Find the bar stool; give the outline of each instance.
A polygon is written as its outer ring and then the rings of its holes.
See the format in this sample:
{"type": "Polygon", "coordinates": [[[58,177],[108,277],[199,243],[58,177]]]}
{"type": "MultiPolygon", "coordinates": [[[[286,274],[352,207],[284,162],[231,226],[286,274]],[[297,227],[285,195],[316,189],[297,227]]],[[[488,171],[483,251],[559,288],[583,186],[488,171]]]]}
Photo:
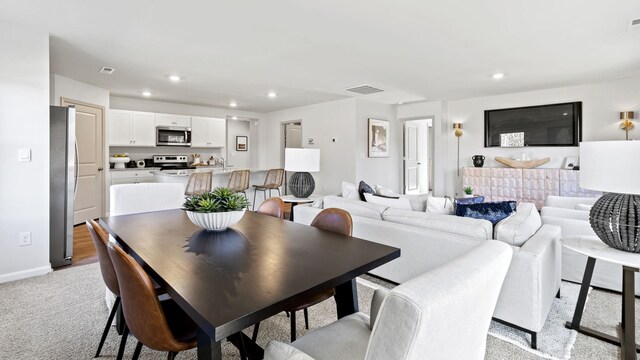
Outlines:
{"type": "Polygon", "coordinates": [[[238,193],[242,192],[247,199],[248,199],[246,191],[249,187],[249,183],[250,171],[248,170],[236,170],[231,173],[228,184],[228,188],[234,192],[238,193]]]}
{"type": "Polygon", "coordinates": [[[188,196],[199,195],[205,193],[210,192],[212,187],[212,171],[206,172],[195,172],[190,175],[185,191],[185,195],[188,196]]]}
{"type": "Polygon", "coordinates": [[[253,209],[255,209],[255,204],[257,191],[262,191],[266,201],[266,191],[269,190],[269,197],[272,197],[272,193],[271,193],[274,189],[278,191],[278,196],[281,196],[280,189],[278,189],[282,186],[284,178],[284,169],[270,169],[267,173],[265,180],[263,185],[253,185],[254,189],[253,209]]]}

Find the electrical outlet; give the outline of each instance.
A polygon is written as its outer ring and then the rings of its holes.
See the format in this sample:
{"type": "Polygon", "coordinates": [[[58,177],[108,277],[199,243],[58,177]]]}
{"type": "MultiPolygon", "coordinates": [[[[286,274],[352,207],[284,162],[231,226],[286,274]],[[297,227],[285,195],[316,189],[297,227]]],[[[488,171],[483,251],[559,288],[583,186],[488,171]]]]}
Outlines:
{"type": "Polygon", "coordinates": [[[19,235],[18,245],[21,246],[27,246],[31,245],[32,241],[31,240],[31,232],[20,232],[19,235]]]}
{"type": "Polygon", "coordinates": [[[337,138],[332,138],[332,142],[335,143],[337,142],[337,138]]]}

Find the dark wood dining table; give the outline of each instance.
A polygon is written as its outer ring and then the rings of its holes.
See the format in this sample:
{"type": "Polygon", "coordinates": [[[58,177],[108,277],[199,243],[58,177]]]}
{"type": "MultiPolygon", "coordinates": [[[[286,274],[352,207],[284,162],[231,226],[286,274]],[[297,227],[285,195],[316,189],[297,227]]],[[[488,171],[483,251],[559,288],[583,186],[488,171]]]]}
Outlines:
{"type": "Polygon", "coordinates": [[[349,237],[308,226],[247,211],[241,220],[224,232],[206,231],[192,224],[181,209],[100,218],[101,223],[126,251],[142,264],[145,269],[198,325],[197,345],[198,359],[222,359],[221,341],[228,338],[236,347],[245,349],[250,359],[261,359],[264,351],[241,331],[250,326],[288,309],[300,299],[334,288],[338,319],[358,311],[357,293],[355,278],[400,256],[399,249],[353,237],[349,237]]]}

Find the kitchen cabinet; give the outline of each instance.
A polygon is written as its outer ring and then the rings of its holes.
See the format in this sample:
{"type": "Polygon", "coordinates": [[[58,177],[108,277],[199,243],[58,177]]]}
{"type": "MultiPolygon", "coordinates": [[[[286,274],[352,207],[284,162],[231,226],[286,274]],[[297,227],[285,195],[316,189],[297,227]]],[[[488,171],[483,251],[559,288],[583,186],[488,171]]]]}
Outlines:
{"type": "Polygon", "coordinates": [[[111,110],[109,114],[109,146],[131,146],[129,147],[155,146],[155,118],[153,113],[119,110],[111,110]]]}
{"type": "Polygon", "coordinates": [[[217,148],[225,147],[226,141],[226,119],[218,118],[195,117],[191,117],[192,141],[192,147],[217,148]]]}
{"type": "Polygon", "coordinates": [[[154,182],[154,177],[150,170],[137,170],[133,169],[133,170],[110,171],[111,179],[111,185],[122,184],[130,184],[145,183],[154,182]]]}
{"type": "Polygon", "coordinates": [[[155,126],[180,127],[191,127],[191,119],[189,116],[168,114],[155,114],[155,126]]]}

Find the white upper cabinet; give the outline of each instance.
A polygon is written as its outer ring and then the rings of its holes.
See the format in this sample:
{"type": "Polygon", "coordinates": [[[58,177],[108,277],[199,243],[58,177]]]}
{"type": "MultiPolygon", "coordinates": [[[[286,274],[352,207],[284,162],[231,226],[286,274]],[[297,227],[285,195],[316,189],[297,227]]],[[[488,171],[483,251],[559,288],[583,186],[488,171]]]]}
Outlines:
{"type": "Polygon", "coordinates": [[[218,148],[225,147],[226,141],[226,119],[217,118],[195,117],[191,117],[192,139],[192,147],[218,148]]]}
{"type": "Polygon", "coordinates": [[[162,114],[155,114],[155,125],[158,126],[177,127],[175,126],[182,127],[191,127],[191,117],[182,115],[162,114]]]}
{"type": "Polygon", "coordinates": [[[155,146],[155,118],[153,113],[119,110],[111,110],[109,114],[109,146],[155,146]]]}

